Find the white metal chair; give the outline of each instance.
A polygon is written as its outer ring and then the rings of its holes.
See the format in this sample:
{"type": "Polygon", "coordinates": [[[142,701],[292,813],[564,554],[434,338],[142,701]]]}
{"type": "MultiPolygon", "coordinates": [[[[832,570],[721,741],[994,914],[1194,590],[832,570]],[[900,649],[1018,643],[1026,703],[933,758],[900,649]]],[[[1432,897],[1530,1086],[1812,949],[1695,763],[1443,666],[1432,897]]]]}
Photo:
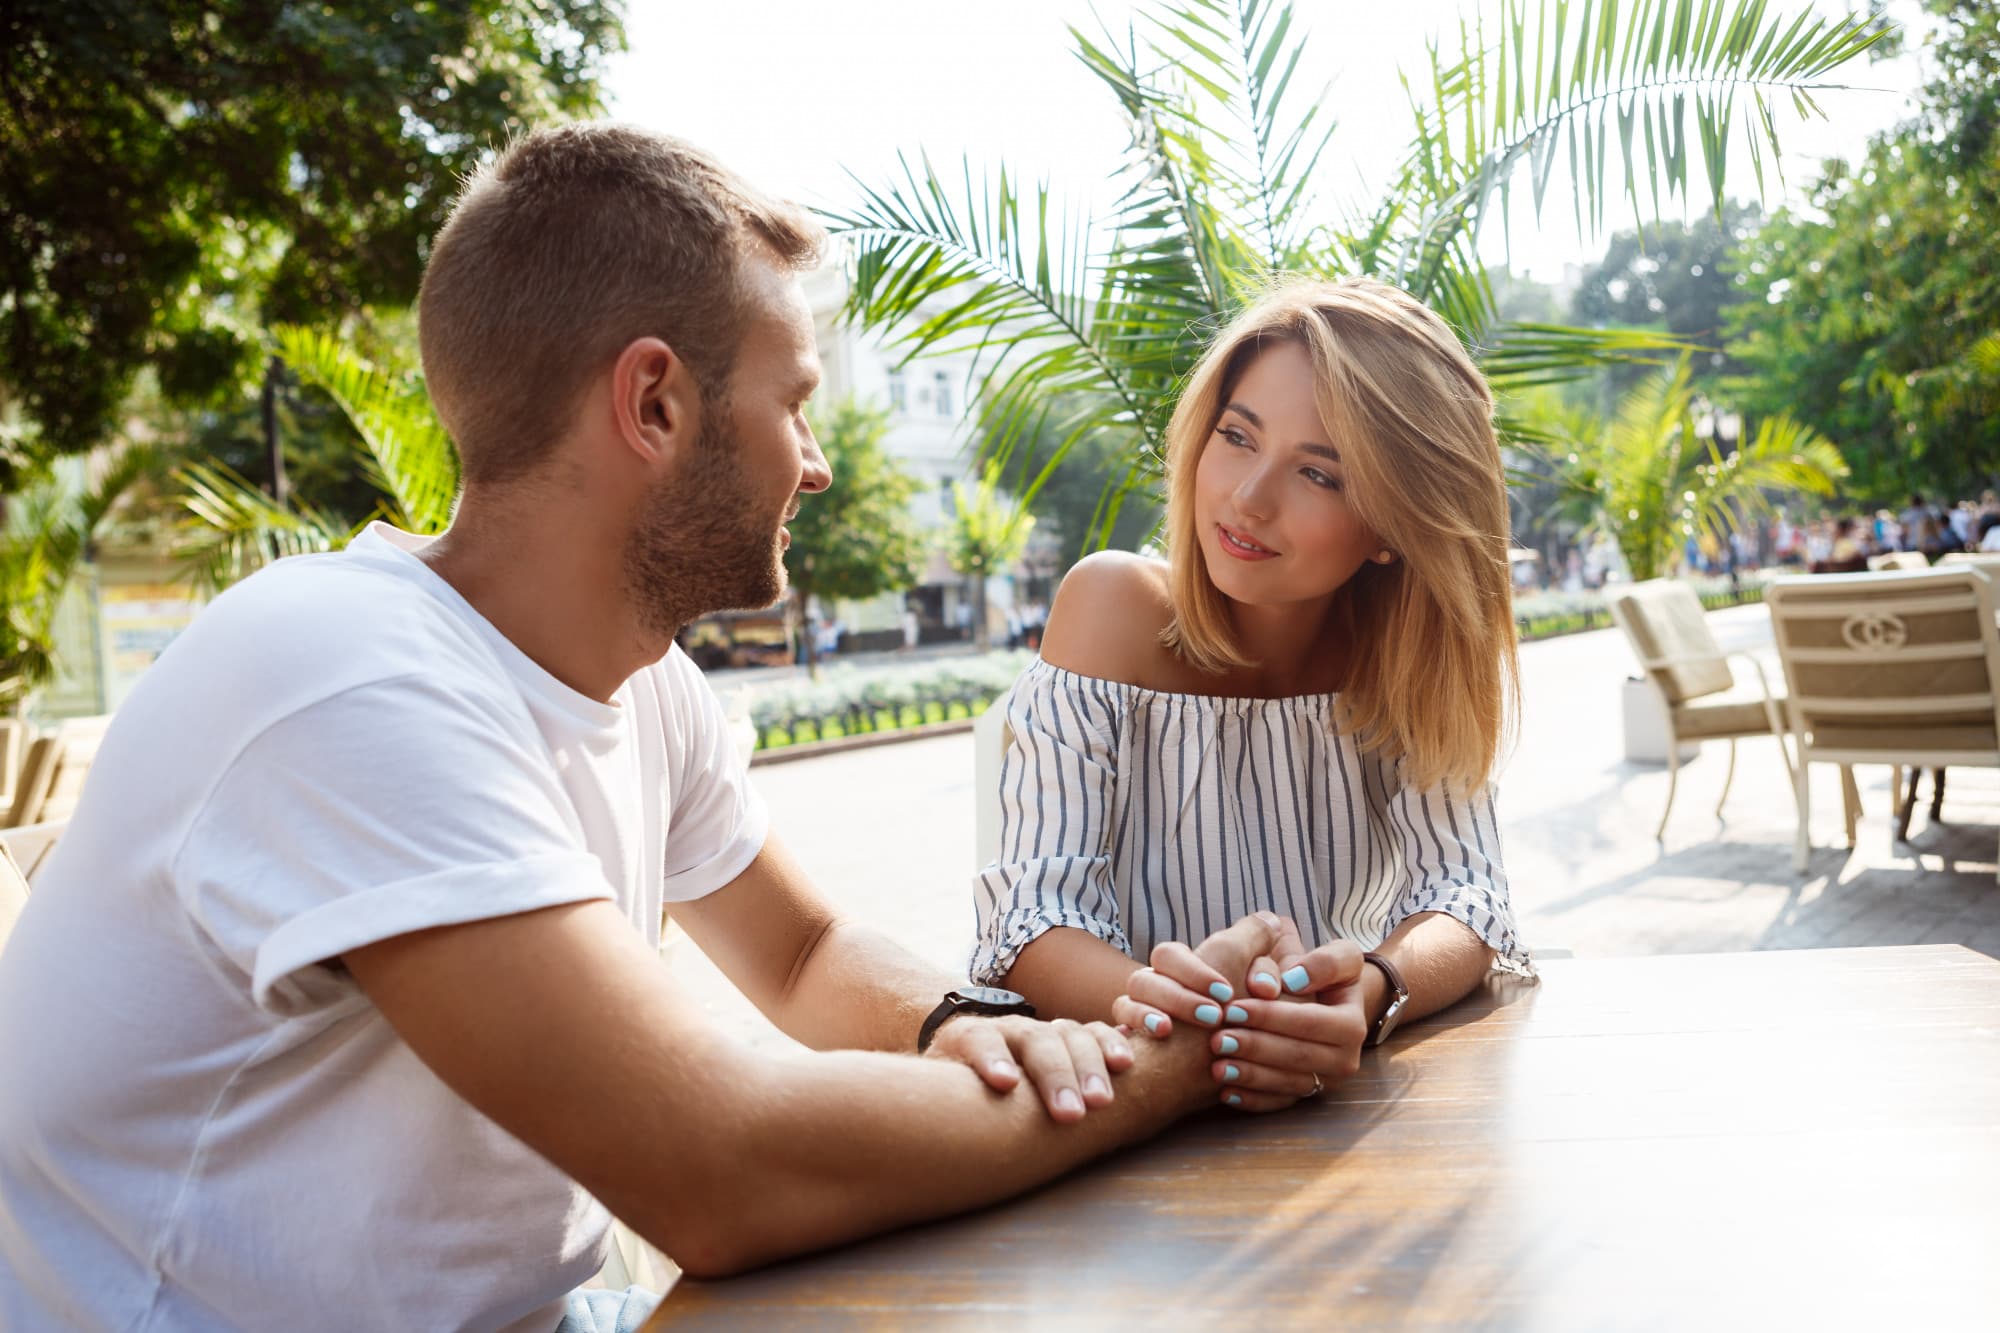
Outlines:
{"type": "Polygon", "coordinates": [[[1002,818],[1000,786],[1005,756],[1014,738],[1006,713],[1009,692],[1003,692],[974,723],[975,869],[981,869],[997,860],[999,854],[1002,818]]]}
{"type": "Polygon", "coordinates": [[[1729,763],[1715,811],[1719,819],[1734,775],[1737,738],[1769,735],[1775,738],[1789,773],[1792,763],[1784,748],[1783,692],[1772,690],[1761,663],[1748,653],[1724,653],[1708,627],[1700,601],[1692,589],[1673,579],[1642,581],[1621,590],[1609,601],[1614,619],[1624,631],[1647,676],[1663,698],[1668,724],[1669,789],[1655,837],[1663,836],[1677,789],[1680,747],[1687,741],[1726,739],[1730,742],[1729,763]],[[1748,679],[1739,682],[1730,668],[1731,659],[1741,660],[1749,669],[1748,679]]]}
{"type": "Polygon", "coordinates": [[[21,768],[10,812],[0,826],[14,826],[67,820],[76,807],[89,771],[110,722],[110,715],[66,719],[33,741],[21,768]]]}
{"type": "Polygon", "coordinates": [[[27,880],[11,858],[4,846],[0,846],[0,953],[4,953],[7,939],[14,925],[26,904],[29,889],[27,880]]]}
{"type": "Polygon", "coordinates": [[[1902,794],[1903,767],[2000,766],[2000,629],[1996,629],[1994,585],[1987,573],[1968,561],[1923,571],[1778,579],[1766,593],[1790,698],[1789,718],[1797,759],[1794,776],[1798,823],[1793,864],[1803,872],[1809,857],[1809,764],[1815,762],[1888,764],[1896,771],[1898,836],[1908,825],[1910,798],[1902,794]]]}

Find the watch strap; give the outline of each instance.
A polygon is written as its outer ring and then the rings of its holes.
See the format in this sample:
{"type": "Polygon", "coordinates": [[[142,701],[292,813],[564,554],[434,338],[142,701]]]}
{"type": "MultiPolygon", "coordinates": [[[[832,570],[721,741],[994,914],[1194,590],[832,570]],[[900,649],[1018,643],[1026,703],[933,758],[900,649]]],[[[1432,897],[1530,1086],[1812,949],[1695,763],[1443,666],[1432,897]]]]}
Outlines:
{"type": "Polygon", "coordinates": [[[1409,998],[1410,993],[1401,973],[1394,963],[1380,954],[1369,952],[1363,955],[1364,963],[1375,965],[1382,972],[1389,987],[1389,1002],[1381,1016],[1374,1021],[1368,1034],[1367,1045],[1379,1045],[1393,1028],[1393,1020],[1397,1018],[1409,998]]]}
{"type": "Polygon", "coordinates": [[[947,993],[943,999],[926,1017],[920,1026],[916,1048],[919,1054],[925,1053],[944,1023],[961,1014],[1014,1015],[1031,1018],[1035,1017],[1035,1008],[1024,1000],[1011,1004],[994,1004],[972,998],[954,991],[947,993]]]}

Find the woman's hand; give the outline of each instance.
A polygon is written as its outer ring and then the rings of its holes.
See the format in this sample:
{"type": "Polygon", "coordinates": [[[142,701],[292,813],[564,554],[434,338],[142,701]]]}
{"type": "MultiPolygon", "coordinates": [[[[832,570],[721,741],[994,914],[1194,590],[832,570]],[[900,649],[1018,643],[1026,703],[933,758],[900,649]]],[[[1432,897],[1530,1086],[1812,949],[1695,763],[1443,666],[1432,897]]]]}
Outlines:
{"type": "Polygon", "coordinates": [[[1272,913],[1260,911],[1210,936],[1197,949],[1178,942],[1166,942],[1153,949],[1150,966],[1130,974],[1125,994],[1113,1003],[1113,1021],[1129,1030],[1165,1039],[1177,1020],[1211,1030],[1248,1021],[1248,1012],[1239,1002],[1249,994],[1245,980],[1260,959],[1270,971],[1269,957],[1285,938],[1298,942],[1296,927],[1272,913]]]}
{"type": "Polygon", "coordinates": [[[1127,993],[1114,1007],[1115,1022],[1159,1036],[1167,1035],[1176,1016],[1213,1030],[1209,1048],[1218,1057],[1211,1066],[1225,1104],[1246,1111],[1275,1111],[1355,1073],[1368,1028],[1361,987],[1362,950],[1350,941],[1335,941],[1307,952],[1292,921],[1261,912],[1213,936],[1195,949],[1173,942],[1155,949],[1151,967],[1132,974],[1127,993]],[[1260,944],[1251,923],[1260,928],[1269,942],[1260,944]]]}

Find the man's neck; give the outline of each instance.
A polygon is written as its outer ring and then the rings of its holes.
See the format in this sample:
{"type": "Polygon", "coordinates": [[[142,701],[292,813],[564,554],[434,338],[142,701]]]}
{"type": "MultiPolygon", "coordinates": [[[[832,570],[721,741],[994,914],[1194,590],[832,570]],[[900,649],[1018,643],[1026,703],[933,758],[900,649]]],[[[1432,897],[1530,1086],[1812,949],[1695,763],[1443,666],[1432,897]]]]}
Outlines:
{"type": "Polygon", "coordinates": [[[468,495],[448,531],[421,552],[421,558],[497,630],[557,680],[588,697],[606,703],[628,677],[666,655],[673,636],[646,631],[631,606],[617,545],[583,536],[558,498],[537,496],[531,508],[520,501],[476,501],[468,495]]]}

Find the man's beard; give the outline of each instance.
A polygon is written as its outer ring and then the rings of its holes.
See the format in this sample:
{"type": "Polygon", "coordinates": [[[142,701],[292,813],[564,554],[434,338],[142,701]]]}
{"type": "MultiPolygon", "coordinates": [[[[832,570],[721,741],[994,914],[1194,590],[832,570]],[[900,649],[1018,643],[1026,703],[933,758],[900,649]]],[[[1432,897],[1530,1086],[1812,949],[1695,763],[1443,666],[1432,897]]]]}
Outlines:
{"type": "Polygon", "coordinates": [[[626,586],[647,630],[669,637],[700,616],[722,610],[767,608],[786,591],[786,575],[776,537],[782,515],[764,513],[725,424],[730,416],[726,403],[718,403],[699,433],[693,457],[675,474],[657,483],[627,544],[624,566],[626,586]]]}

